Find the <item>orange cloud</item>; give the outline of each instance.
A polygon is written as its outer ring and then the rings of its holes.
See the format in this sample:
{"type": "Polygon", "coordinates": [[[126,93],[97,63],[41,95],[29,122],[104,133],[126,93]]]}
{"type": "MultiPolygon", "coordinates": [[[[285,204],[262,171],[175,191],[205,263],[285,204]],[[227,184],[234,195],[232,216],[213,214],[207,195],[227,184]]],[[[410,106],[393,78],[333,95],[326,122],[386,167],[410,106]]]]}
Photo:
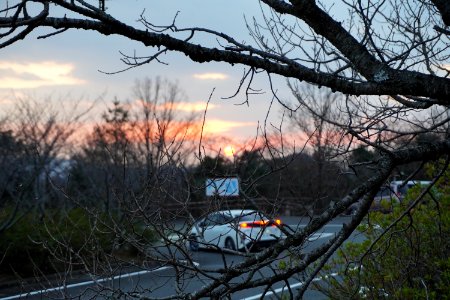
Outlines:
{"type": "Polygon", "coordinates": [[[4,96],[0,96],[0,105],[4,106],[9,105],[13,105],[15,103],[14,100],[9,97],[4,96]]]}
{"type": "Polygon", "coordinates": [[[202,73],[200,74],[194,74],[193,77],[197,79],[204,80],[224,80],[228,79],[229,76],[223,73],[202,73]]]}
{"type": "MultiPolygon", "coordinates": [[[[193,103],[189,102],[184,102],[180,103],[176,103],[174,106],[175,111],[176,110],[188,112],[195,112],[204,111],[206,108],[207,104],[204,102],[197,102],[193,103]]],[[[218,105],[213,104],[209,103],[208,106],[208,110],[213,109],[218,107],[218,105]]]]}
{"type": "MultiPolygon", "coordinates": [[[[251,122],[236,122],[214,119],[216,120],[209,120],[207,119],[202,129],[203,121],[199,120],[190,122],[182,121],[171,121],[169,125],[167,125],[167,130],[165,134],[167,138],[176,140],[181,138],[187,140],[198,140],[201,133],[204,138],[207,138],[225,134],[231,130],[235,128],[246,126],[256,126],[256,124],[251,122]]],[[[162,120],[157,123],[151,124],[149,125],[154,127],[153,131],[157,131],[166,126],[162,120]]],[[[137,125],[142,127],[145,123],[138,122],[137,125]]],[[[139,140],[139,138],[134,137],[133,140],[139,140]]]]}
{"type": "Polygon", "coordinates": [[[257,124],[253,122],[238,122],[228,121],[216,119],[207,119],[205,123],[205,125],[203,129],[204,133],[209,134],[215,134],[224,133],[229,131],[234,128],[250,126],[255,126],[256,128],[257,124]]]}
{"type": "Polygon", "coordinates": [[[186,102],[166,103],[154,105],[154,103],[149,103],[145,104],[140,101],[141,100],[137,100],[129,104],[128,109],[130,110],[137,109],[137,110],[141,109],[143,105],[146,105],[150,110],[163,111],[171,110],[183,112],[204,112],[208,105],[208,110],[215,109],[221,106],[214,104],[210,103],[208,104],[205,102],[200,101],[196,102],[186,102]]]}
{"type": "MultiPolygon", "coordinates": [[[[265,137],[250,138],[249,140],[242,139],[242,137],[232,137],[226,134],[213,134],[219,131],[222,133],[222,129],[214,129],[208,133],[203,132],[202,139],[200,137],[201,122],[191,123],[192,122],[173,121],[164,133],[165,141],[167,149],[176,149],[180,148],[179,152],[193,159],[196,154],[215,156],[220,155],[230,159],[240,156],[245,150],[250,151],[257,150],[267,154],[266,152],[268,144],[272,147],[284,148],[284,155],[288,155],[293,152],[291,145],[281,141],[280,137],[275,135],[269,135],[265,137]],[[201,140],[201,145],[198,144],[201,140]]],[[[152,127],[151,131],[147,131],[143,122],[138,122],[131,124],[123,124],[122,128],[128,141],[134,143],[145,143],[146,137],[150,139],[151,143],[157,144],[161,133],[161,123],[157,124],[154,122],[148,125],[152,127]]],[[[102,122],[98,123],[94,122],[81,122],[83,123],[71,124],[72,128],[77,128],[76,132],[71,136],[70,141],[74,143],[75,147],[79,147],[93,138],[93,131],[96,126],[109,126],[102,122]]],[[[112,135],[108,134],[104,136],[105,140],[113,139],[112,135]]],[[[221,121],[214,124],[223,124],[228,123],[225,121],[221,121]]],[[[114,143],[114,140],[109,141],[114,143]]]]}
{"type": "MultiPolygon", "coordinates": [[[[205,111],[207,104],[208,103],[202,102],[197,102],[193,103],[189,102],[180,102],[172,104],[168,103],[167,103],[156,106],[156,110],[164,110],[171,109],[179,111],[188,112],[201,112],[205,111]]],[[[210,110],[218,107],[218,105],[212,104],[210,104],[212,103],[208,104],[208,110],[210,110]]]]}
{"type": "MultiPolygon", "coordinates": [[[[215,119],[217,120],[208,120],[207,119],[202,129],[203,121],[177,121],[173,120],[168,124],[161,120],[157,121],[155,120],[147,124],[141,121],[133,123],[135,125],[127,124],[124,125],[123,130],[125,130],[127,138],[132,141],[141,142],[145,140],[144,134],[147,132],[151,133],[151,139],[158,138],[162,133],[168,141],[178,141],[182,140],[195,142],[200,140],[200,135],[202,135],[203,140],[207,140],[219,138],[222,139],[225,137],[227,132],[234,128],[246,126],[256,126],[256,124],[251,122],[235,122],[215,119]],[[150,128],[148,132],[146,127],[150,128]]],[[[85,136],[88,132],[92,132],[95,127],[102,123],[91,122],[93,123],[84,123],[83,130],[80,130],[80,137],[85,136]]]]}
{"type": "Polygon", "coordinates": [[[67,63],[60,63],[52,61],[25,63],[17,63],[5,61],[0,61],[0,72],[4,74],[0,76],[0,89],[25,89],[36,88],[46,86],[75,85],[79,85],[85,83],[84,80],[76,78],[72,74],[75,68],[73,64],[67,63]]]}

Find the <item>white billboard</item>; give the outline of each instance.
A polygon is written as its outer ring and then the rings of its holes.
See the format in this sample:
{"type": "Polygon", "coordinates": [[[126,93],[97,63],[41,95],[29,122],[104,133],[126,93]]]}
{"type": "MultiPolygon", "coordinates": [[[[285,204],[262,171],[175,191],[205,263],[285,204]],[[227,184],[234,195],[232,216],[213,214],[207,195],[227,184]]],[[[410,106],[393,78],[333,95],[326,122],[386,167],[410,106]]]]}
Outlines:
{"type": "Polygon", "coordinates": [[[239,185],[238,178],[234,177],[227,178],[222,178],[206,179],[206,196],[219,196],[228,197],[239,196],[239,185]]]}

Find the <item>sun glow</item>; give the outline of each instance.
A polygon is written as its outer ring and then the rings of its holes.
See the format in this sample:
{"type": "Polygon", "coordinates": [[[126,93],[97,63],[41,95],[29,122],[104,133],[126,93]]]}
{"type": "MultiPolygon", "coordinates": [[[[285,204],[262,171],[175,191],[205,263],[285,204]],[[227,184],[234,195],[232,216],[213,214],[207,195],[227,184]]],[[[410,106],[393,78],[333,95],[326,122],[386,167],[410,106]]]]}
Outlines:
{"type": "Polygon", "coordinates": [[[229,145],[227,146],[223,149],[223,151],[225,156],[228,157],[233,157],[235,154],[235,150],[233,146],[229,145]]]}

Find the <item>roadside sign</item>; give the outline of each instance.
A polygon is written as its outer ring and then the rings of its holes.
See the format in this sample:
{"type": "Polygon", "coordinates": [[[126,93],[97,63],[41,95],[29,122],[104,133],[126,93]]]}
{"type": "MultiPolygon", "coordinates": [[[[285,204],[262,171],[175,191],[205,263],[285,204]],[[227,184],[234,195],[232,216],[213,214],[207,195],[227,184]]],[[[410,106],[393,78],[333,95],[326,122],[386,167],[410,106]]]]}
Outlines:
{"type": "Polygon", "coordinates": [[[206,179],[206,196],[217,196],[230,197],[239,196],[239,183],[237,177],[231,177],[227,178],[222,178],[206,179]]]}

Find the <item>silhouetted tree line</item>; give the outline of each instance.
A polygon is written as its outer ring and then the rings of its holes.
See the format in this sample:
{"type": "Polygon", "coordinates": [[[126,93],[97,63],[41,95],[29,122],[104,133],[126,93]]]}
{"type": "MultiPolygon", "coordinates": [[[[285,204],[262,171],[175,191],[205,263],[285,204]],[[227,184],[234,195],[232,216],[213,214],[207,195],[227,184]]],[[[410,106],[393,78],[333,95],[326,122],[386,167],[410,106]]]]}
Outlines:
{"type": "MultiPolygon", "coordinates": [[[[83,145],[66,157],[67,150],[63,146],[41,153],[34,140],[22,135],[22,131],[4,128],[0,133],[0,167],[3,171],[0,175],[0,204],[2,208],[11,207],[16,211],[15,218],[19,218],[24,211],[34,211],[45,214],[45,208],[62,208],[79,206],[87,208],[95,208],[107,213],[119,213],[123,210],[133,210],[137,206],[155,213],[189,211],[200,214],[198,203],[203,203],[206,211],[208,201],[221,201],[227,205],[256,207],[255,199],[264,199],[267,203],[265,209],[271,209],[274,203],[294,205],[295,210],[291,214],[303,214],[305,210],[320,211],[330,202],[344,196],[349,190],[369,177],[373,173],[370,167],[356,171],[348,166],[374,160],[380,154],[366,147],[359,147],[348,152],[347,165],[335,162],[314,149],[300,153],[289,154],[281,158],[265,156],[262,148],[241,151],[232,160],[221,156],[205,156],[200,160],[189,163],[179,157],[188,157],[191,149],[179,147],[177,155],[170,156],[165,153],[142,153],[139,148],[140,141],[132,140],[139,129],[131,119],[125,104],[115,100],[103,115],[101,120],[87,136],[83,145]],[[208,199],[205,195],[205,179],[218,177],[239,177],[240,199],[208,199]]],[[[397,169],[394,173],[399,178],[417,168],[418,164],[409,164],[397,169]]],[[[437,138],[431,135],[417,140],[399,142],[422,144],[437,138]]],[[[3,230],[13,223],[14,217],[2,223],[3,230]]],[[[427,176],[420,170],[415,177],[424,180],[427,176]]],[[[40,146],[46,148],[54,147],[55,141],[49,140],[48,145],[40,146]]],[[[153,147],[157,147],[161,140],[155,140],[153,147]]],[[[24,130],[26,123],[20,129],[24,130]]]]}

